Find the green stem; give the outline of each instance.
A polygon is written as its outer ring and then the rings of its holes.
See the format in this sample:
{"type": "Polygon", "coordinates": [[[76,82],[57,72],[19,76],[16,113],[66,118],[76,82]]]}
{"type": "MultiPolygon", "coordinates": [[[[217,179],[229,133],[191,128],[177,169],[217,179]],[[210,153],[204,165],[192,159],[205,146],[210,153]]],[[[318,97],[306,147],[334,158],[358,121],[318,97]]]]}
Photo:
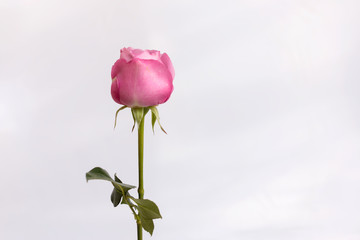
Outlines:
{"type": "MultiPolygon", "coordinates": [[[[130,208],[134,215],[134,216],[138,222],[138,218],[136,213],[133,207],[129,202],[126,195],[125,195],[123,191],[123,198],[126,203],[130,208]]],[[[131,197],[130,195],[129,197],[131,197]]]]}
{"type": "MultiPolygon", "coordinates": [[[[138,128],[138,157],[139,177],[139,185],[138,189],[139,199],[143,199],[144,195],[143,176],[143,156],[144,136],[144,126],[145,116],[143,116],[143,117],[140,124],[138,128]]],[[[142,240],[142,228],[141,224],[138,223],[137,226],[137,232],[138,240],[142,240]]]]}
{"type": "Polygon", "coordinates": [[[145,117],[143,117],[138,129],[138,158],[139,176],[139,185],[138,189],[139,199],[143,199],[144,194],[143,175],[143,155],[144,137],[144,125],[145,117]]]}
{"type": "Polygon", "coordinates": [[[137,232],[138,240],[142,240],[142,228],[141,224],[138,223],[137,226],[137,232]]]}

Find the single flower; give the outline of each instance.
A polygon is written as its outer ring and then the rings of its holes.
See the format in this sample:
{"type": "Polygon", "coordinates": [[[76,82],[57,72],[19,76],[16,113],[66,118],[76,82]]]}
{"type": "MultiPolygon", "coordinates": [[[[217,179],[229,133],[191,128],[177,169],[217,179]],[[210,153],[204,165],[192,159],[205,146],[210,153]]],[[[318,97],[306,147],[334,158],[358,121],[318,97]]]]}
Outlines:
{"type": "Polygon", "coordinates": [[[112,68],[111,75],[112,80],[111,91],[112,98],[118,103],[131,108],[155,106],[166,102],[169,98],[173,90],[174,69],[170,59],[166,53],[161,54],[159,51],[153,50],[146,50],[134,49],[129,47],[121,49],[120,59],[116,61],[112,68]]]}

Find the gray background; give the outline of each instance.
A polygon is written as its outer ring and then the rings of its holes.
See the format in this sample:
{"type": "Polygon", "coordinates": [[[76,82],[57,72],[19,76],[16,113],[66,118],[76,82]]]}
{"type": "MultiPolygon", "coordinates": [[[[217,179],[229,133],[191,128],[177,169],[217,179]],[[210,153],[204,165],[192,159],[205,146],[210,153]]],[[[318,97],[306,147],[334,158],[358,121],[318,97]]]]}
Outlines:
{"type": "MultiPolygon", "coordinates": [[[[13,240],[34,239],[38,240],[89,239],[136,239],[136,227],[129,209],[124,206],[114,209],[109,199],[112,186],[102,181],[85,182],[85,172],[99,165],[112,174],[116,172],[127,183],[137,185],[136,133],[131,133],[132,119],[129,109],[120,113],[117,130],[113,130],[114,113],[119,106],[110,97],[110,68],[119,57],[119,49],[126,46],[166,51],[172,59],[176,72],[174,92],[170,100],[159,108],[161,118],[168,135],[163,134],[157,126],[154,136],[147,118],[145,145],[145,196],[155,201],[160,207],[164,219],[156,221],[153,240],[211,240],[216,239],[243,240],[360,240],[360,160],[360,67],[360,3],[356,1],[306,0],[285,1],[277,0],[197,1],[191,0],[153,1],[91,0],[52,0],[26,1],[2,0],[0,4],[0,169],[0,239],[13,240]]],[[[144,239],[151,239],[146,232],[144,239]]]]}

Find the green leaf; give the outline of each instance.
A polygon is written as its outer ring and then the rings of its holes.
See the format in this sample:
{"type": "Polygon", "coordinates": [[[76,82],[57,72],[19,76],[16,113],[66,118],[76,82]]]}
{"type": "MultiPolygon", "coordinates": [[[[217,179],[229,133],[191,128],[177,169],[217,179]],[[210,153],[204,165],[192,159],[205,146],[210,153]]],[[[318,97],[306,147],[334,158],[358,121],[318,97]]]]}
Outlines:
{"type": "MultiPolygon", "coordinates": [[[[111,201],[116,208],[123,198],[124,194],[126,194],[127,198],[131,196],[127,193],[130,189],[135,188],[135,186],[130,185],[122,183],[122,182],[115,174],[114,178],[115,180],[112,179],[107,171],[99,167],[97,167],[86,173],[86,177],[87,181],[90,180],[98,179],[103,180],[110,181],[114,187],[114,188],[110,197],[111,201]]],[[[131,202],[130,205],[132,204],[131,202]]]]}
{"type": "MultiPolygon", "coordinates": [[[[121,199],[123,196],[122,192],[118,190],[114,187],[114,188],[111,195],[111,202],[113,203],[114,207],[117,207],[121,201],[121,199]]],[[[116,175],[115,173],[115,181],[121,183],[123,182],[116,176],[116,175]]]]}
{"type": "Polygon", "coordinates": [[[143,215],[140,215],[140,218],[141,224],[144,230],[150,233],[151,236],[153,233],[154,228],[154,224],[152,219],[146,219],[141,216],[143,215]]]}
{"type": "Polygon", "coordinates": [[[114,174],[114,178],[116,182],[122,183],[122,181],[118,178],[116,174],[114,174]]]}
{"type": "Polygon", "coordinates": [[[132,198],[134,202],[138,205],[139,216],[145,219],[151,219],[162,218],[161,213],[160,215],[159,209],[155,203],[150,200],[146,199],[138,199],[132,198]]]}
{"type": "Polygon", "coordinates": [[[152,113],[152,121],[157,121],[162,131],[166,134],[167,134],[163,127],[162,127],[160,123],[160,119],[158,111],[156,107],[157,106],[152,106],[150,107],[149,107],[152,113]]]}
{"type": "Polygon", "coordinates": [[[128,191],[133,188],[135,188],[135,186],[130,185],[114,181],[112,181],[113,186],[118,190],[124,194],[128,191]]]}
{"type": "Polygon", "coordinates": [[[92,180],[98,179],[100,180],[113,181],[113,179],[112,179],[107,171],[99,167],[95,167],[90,171],[86,173],[86,179],[87,181],[92,180]]]}
{"type": "Polygon", "coordinates": [[[116,111],[115,118],[114,129],[116,126],[117,122],[117,118],[119,111],[123,110],[123,109],[127,108],[127,106],[123,106],[121,107],[116,111]]]}
{"type": "Polygon", "coordinates": [[[136,187],[131,185],[130,185],[122,183],[122,181],[115,175],[115,181],[112,181],[112,183],[114,187],[111,197],[111,200],[115,208],[120,202],[123,204],[128,204],[125,200],[126,197],[128,201],[130,206],[134,205],[128,199],[130,195],[129,196],[128,190],[129,190],[136,187]],[[122,200],[121,202],[121,197],[123,197],[122,200]],[[125,197],[124,195],[125,193],[125,197]]]}
{"type": "Polygon", "coordinates": [[[111,202],[113,203],[114,207],[117,207],[121,201],[121,199],[123,196],[122,192],[118,190],[115,188],[114,188],[111,195],[111,202]]]}

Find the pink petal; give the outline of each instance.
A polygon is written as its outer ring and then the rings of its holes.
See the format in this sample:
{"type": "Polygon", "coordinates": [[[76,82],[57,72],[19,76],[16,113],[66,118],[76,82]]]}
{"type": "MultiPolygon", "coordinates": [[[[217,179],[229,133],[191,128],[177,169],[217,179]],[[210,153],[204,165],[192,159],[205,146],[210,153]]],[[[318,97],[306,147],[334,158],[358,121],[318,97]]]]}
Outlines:
{"type": "Polygon", "coordinates": [[[161,56],[161,60],[165,65],[169,71],[173,79],[174,79],[175,75],[175,71],[171,61],[169,57],[166,53],[163,53],[161,56]]]}
{"type": "Polygon", "coordinates": [[[126,60],[122,59],[119,59],[119,61],[118,59],[112,67],[111,74],[111,78],[114,79],[119,72],[120,72],[124,65],[125,63],[126,65],[126,60]]]}
{"type": "Polygon", "coordinates": [[[160,60],[160,58],[161,56],[159,51],[155,50],[148,50],[134,49],[130,47],[126,48],[121,49],[121,54],[120,58],[126,60],[126,62],[132,61],[134,58],[141,59],[156,60],[160,60]]]}
{"type": "Polygon", "coordinates": [[[126,48],[124,48],[120,50],[120,59],[124,59],[127,63],[128,62],[132,60],[134,56],[132,52],[134,50],[130,47],[126,48]]]}
{"type": "Polygon", "coordinates": [[[114,100],[119,103],[131,107],[139,106],[138,107],[154,106],[165,102],[170,96],[173,90],[172,77],[166,66],[160,62],[153,60],[144,60],[134,59],[130,62],[126,63],[126,66],[116,76],[116,85],[114,80],[112,87],[112,92],[114,100]],[[115,87],[119,88],[113,90],[115,87]]]}
{"type": "Polygon", "coordinates": [[[111,94],[114,101],[120,104],[122,104],[120,100],[120,96],[119,91],[118,82],[116,79],[112,82],[111,89],[111,94]]]}

